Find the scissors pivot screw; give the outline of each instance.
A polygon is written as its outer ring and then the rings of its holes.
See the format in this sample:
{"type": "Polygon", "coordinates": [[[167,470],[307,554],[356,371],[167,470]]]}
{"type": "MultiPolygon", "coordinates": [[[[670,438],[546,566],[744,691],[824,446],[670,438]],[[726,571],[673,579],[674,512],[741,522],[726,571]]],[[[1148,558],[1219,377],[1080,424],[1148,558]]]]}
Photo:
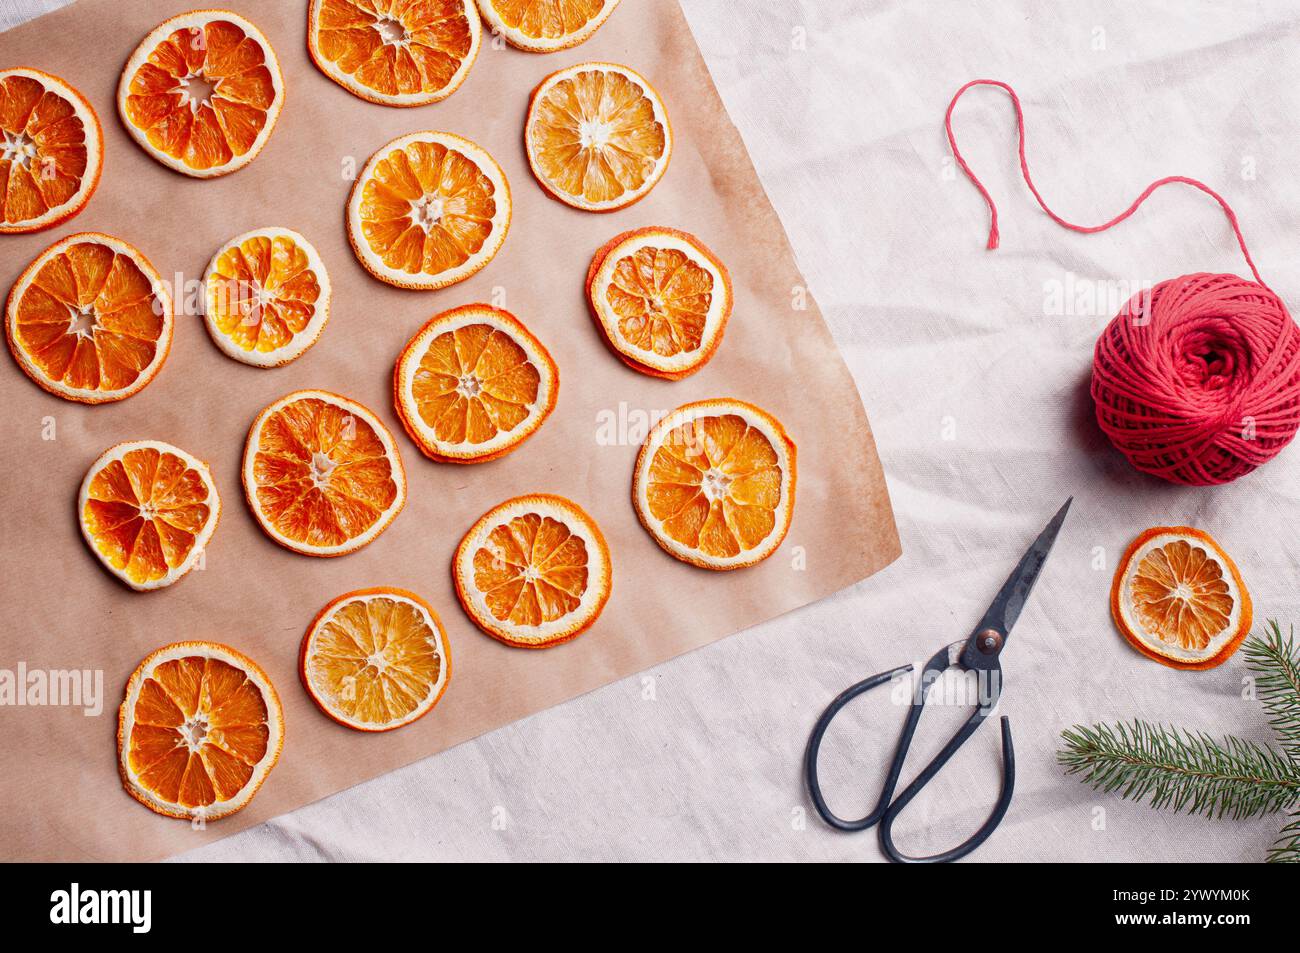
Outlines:
{"type": "Polygon", "coordinates": [[[988,655],[995,654],[1001,649],[1003,642],[1003,634],[992,628],[983,630],[977,634],[976,640],[979,650],[984,654],[988,655]]]}

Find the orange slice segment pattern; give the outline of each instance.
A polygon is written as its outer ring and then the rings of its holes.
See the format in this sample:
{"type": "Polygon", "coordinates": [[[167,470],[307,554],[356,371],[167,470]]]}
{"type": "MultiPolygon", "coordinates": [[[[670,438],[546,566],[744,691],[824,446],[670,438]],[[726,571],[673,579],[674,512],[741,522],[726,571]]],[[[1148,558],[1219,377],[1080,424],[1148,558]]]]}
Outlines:
{"type": "Polygon", "coordinates": [[[756,546],[772,532],[781,500],[781,473],[776,452],[768,438],[738,415],[709,416],[672,429],[652,459],[648,492],[650,511],[672,538],[711,557],[732,557],[756,546]]]}
{"type": "Polygon", "coordinates": [[[464,153],[435,142],[414,142],[385,156],[376,163],[372,176],[364,183],[360,209],[362,230],[366,241],[387,267],[404,273],[436,275],[463,265],[485,245],[493,229],[492,222],[497,213],[494,182],[464,153]]]}
{"type": "Polygon", "coordinates": [[[576,35],[602,12],[607,5],[606,0],[488,0],[502,22],[530,38],[555,40],[576,35]]]}
{"type": "Polygon", "coordinates": [[[1188,649],[1201,650],[1207,647],[1212,639],[1228,627],[1234,601],[1220,565],[1204,548],[1179,539],[1151,551],[1139,563],[1132,585],[1133,600],[1143,624],[1167,643],[1188,649]]]}
{"type": "Polygon", "coordinates": [[[564,201],[579,207],[604,210],[622,207],[645,195],[663,174],[672,145],[663,106],[648,84],[624,68],[596,63],[565,70],[557,77],[546,80],[535,95],[528,122],[528,154],[534,171],[543,185],[564,201]]]}
{"type": "Polygon", "coordinates": [[[171,305],[160,288],[156,274],[144,258],[123,243],[87,234],[73,237],[51,247],[28,270],[30,280],[10,304],[9,327],[12,346],[26,359],[28,372],[46,389],[69,398],[93,403],[121,399],[143,388],[158,370],[171,339],[171,305]]]}
{"type": "Polygon", "coordinates": [[[131,675],[119,713],[118,738],[119,768],[126,791],[155,812],[172,817],[215,820],[241,810],[250,801],[276,763],[283,743],[283,713],[278,696],[264,672],[252,661],[228,646],[198,641],[167,645],[147,657],[131,675]]]}
{"type": "Polygon", "coordinates": [[[382,146],[368,160],[351,191],[347,207],[348,238],[359,261],[375,277],[394,286],[419,290],[435,290],[465,279],[478,272],[497,254],[509,229],[512,208],[509,185],[498,163],[480,146],[455,134],[424,130],[401,137],[382,146]]]}
{"type": "Polygon", "coordinates": [[[380,102],[390,102],[403,96],[414,106],[439,100],[452,91],[466,61],[475,55],[478,41],[477,14],[462,0],[426,0],[416,3],[405,0],[320,0],[314,7],[312,50],[330,64],[350,82],[343,84],[352,91],[380,102]]]}
{"type": "Polygon", "coordinates": [[[720,398],[686,404],[667,415],[651,429],[638,455],[633,482],[633,500],[640,521],[658,544],[675,558],[711,570],[731,570],[750,566],[771,556],[783,542],[791,524],[797,483],[796,448],[779,421],[758,407],[736,399],[720,398]]]}
{"type": "Polygon", "coordinates": [[[441,441],[485,443],[503,431],[513,430],[529,416],[529,408],[537,399],[541,376],[522,347],[503,332],[484,324],[473,324],[436,336],[421,359],[413,380],[413,391],[420,417],[441,441]]]}
{"type": "Polygon", "coordinates": [[[494,36],[500,36],[515,47],[535,53],[549,53],[573,47],[589,39],[607,20],[620,0],[478,0],[479,7],[494,36]]]}
{"type": "Polygon", "coordinates": [[[75,91],[51,77],[46,81],[19,71],[0,73],[0,225],[18,232],[27,224],[45,228],[77,212],[93,189],[99,171],[101,142],[98,127],[88,128],[95,121],[89,104],[72,102],[75,91]]]}
{"type": "Polygon", "coordinates": [[[483,631],[509,646],[543,650],[573,639],[595,624],[611,593],[612,567],[608,545],[595,521],[571,500],[548,494],[532,494],[508,500],[484,514],[460,540],[453,562],[453,575],[458,599],[473,622],[483,631]]]}
{"type": "Polygon", "coordinates": [[[226,249],[216,259],[209,278],[208,314],[217,329],[243,351],[269,352],[288,347],[297,335],[302,334],[315,316],[322,290],[318,276],[311,267],[307,252],[287,235],[257,235],[226,249]]]}
{"type": "Polygon", "coordinates": [[[386,730],[410,722],[433,707],[446,684],[449,661],[445,636],[430,609],[403,593],[378,590],[336,600],[308,633],[304,659],[304,673],[310,692],[330,716],[351,727],[367,730],[386,730]]]}
{"type": "Polygon", "coordinates": [[[712,302],[713,276],[680,250],[646,247],[617,262],[606,296],[609,305],[618,318],[618,329],[623,338],[635,347],[664,356],[671,356],[700,349],[707,316],[712,302]]]}
{"type": "Polygon", "coordinates": [[[135,723],[129,741],[128,761],[141,786],[164,801],[193,809],[233,799],[251,780],[255,767],[268,752],[269,714],[261,692],[239,668],[219,659],[191,656],[164,662],[144,681],[135,710],[135,723]]]}
{"type": "Polygon", "coordinates": [[[394,377],[395,407],[406,429],[425,455],[437,461],[470,464],[496,459],[516,449],[539,429],[555,407],[558,388],[558,370],[546,347],[511,313],[485,304],[469,304],[440,313],[424,325],[408,343],[397,360],[394,377]]]}
{"type": "Polygon", "coordinates": [[[250,438],[251,466],[246,461],[245,482],[256,514],[282,543],[312,554],[332,554],[360,539],[367,541],[387,526],[404,500],[405,486],[390,434],[377,432],[378,421],[324,396],[302,396],[264,414],[250,438]]]}
{"type": "Polygon", "coordinates": [[[99,469],[90,480],[82,514],[84,527],[101,557],[134,584],[157,582],[184,566],[214,515],[212,495],[205,477],[180,456],[151,446],[130,450],[99,469]]]}
{"type": "Polygon", "coordinates": [[[576,610],[587,587],[588,554],[585,543],[560,521],[537,513],[526,513],[492,529],[485,544],[473,555],[474,585],[481,592],[494,618],[517,626],[533,626],[555,621],[576,610]]]}
{"type": "Polygon", "coordinates": [[[678,381],[702,369],[716,355],[731,315],[733,296],[730,275],[724,264],[696,236],[670,227],[654,226],[623,232],[596,250],[588,269],[585,287],[592,314],[611,348],[625,364],[643,374],[678,381]]]}
{"type": "Polygon", "coordinates": [[[1208,534],[1193,527],[1152,527],[1138,536],[1127,548],[1117,568],[1111,592],[1111,610],[1116,626],[1134,648],[1161,663],[1181,669],[1207,669],[1219,665],[1234,653],[1250,630],[1253,611],[1250,596],[1234,562],[1208,534]]]}
{"type": "Polygon", "coordinates": [[[119,93],[124,119],[158,151],[187,169],[201,173],[233,166],[242,156],[252,157],[265,129],[276,119],[283,96],[279,81],[279,68],[263,39],[219,13],[186,15],[186,21],[200,15],[204,21],[177,28],[155,44],[129,78],[125,94],[119,93]]]}

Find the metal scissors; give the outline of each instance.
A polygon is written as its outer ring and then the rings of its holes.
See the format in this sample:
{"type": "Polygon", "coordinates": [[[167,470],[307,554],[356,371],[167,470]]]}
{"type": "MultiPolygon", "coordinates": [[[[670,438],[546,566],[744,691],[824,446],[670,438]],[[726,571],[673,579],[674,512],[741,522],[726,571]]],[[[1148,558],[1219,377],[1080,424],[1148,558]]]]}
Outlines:
{"type": "Polygon", "coordinates": [[[846,832],[862,831],[879,824],[879,840],[886,855],[894,862],[948,862],[964,856],[979,847],[1001,822],[1009,806],[1014,787],[1015,761],[1008,717],[1001,716],[1002,770],[1001,792],[989,818],[970,838],[948,851],[926,857],[912,857],[902,854],[894,845],[891,828],[899,813],[930,781],[994,710],[1001,692],[1000,654],[1051,550],[1074,498],[1067,500],[1022,557],[969,637],[941,648],[926,663],[912,697],[909,711],[877,805],[869,815],[856,820],[846,820],[829,811],[818,780],[817,760],[822,740],[832,720],[850,701],[869,690],[913,670],[911,663],[864,679],[845,690],[830,703],[813,728],[805,755],[805,778],[816,810],[828,825],[846,832]],[[980,689],[976,710],[925,768],[895,799],[894,792],[931,685],[950,667],[975,673],[980,689]]]}

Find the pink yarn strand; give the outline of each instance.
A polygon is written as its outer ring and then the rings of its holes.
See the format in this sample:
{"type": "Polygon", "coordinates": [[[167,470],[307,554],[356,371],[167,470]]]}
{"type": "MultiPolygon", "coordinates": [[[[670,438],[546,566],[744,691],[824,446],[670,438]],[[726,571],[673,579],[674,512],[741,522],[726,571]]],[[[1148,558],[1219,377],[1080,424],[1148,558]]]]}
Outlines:
{"type": "Polygon", "coordinates": [[[964,84],[954,95],[945,113],[945,129],[953,156],[964,173],[981,194],[990,210],[990,228],[987,245],[988,250],[996,249],[999,244],[998,211],[991,194],[971,169],[959,150],[952,126],[952,116],[957,103],[966,91],[976,86],[992,86],[1003,90],[1010,96],[1016,116],[1019,162],[1023,178],[1038,204],[1055,223],[1074,232],[1087,234],[1105,231],[1131,217],[1144,202],[1158,189],[1169,184],[1183,184],[1199,190],[1214,199],[1224,212],[1245,260],[1257,282],[1266,287],[1248,249],[1235,212],[1220,194],[1201,181],[1183,176],[1168,176],[1154,181],[1120,214],[1099,225],[1087,226],[1070,222],[1052,210],[1047,204],[1033,182],[1026,157],[1023,109],[1019,97],[1011,86],[1004,82],[988,79],[977,79],[964,84]]]}
{"type": "Polygon", "coordinates": [[[1198,485],[1222,484],[1237,479],[1272,459],[1300,432],[1300,332],[1280,298],[1265,286],[1249,252],[1234,211],[1219,194],[1198,180],[1175,175],[1153,181],[1122,213],[1097,226],[1069,222],[1049,207],[1032,180],[1026,156],[1023,108],[1018,96],[1007,83],[980,79],[963,85],[952,98],[945,116],[945,129],[954,158],[990,208],[989,250],[999,245],[998,212],[993,198],[960,153],[952,128],[952,115],[961,96],[974,86],[994,86],[1008,93],[1016,114],[1019,161],[1023,179],[1042,210],[1059,226],[1078,233],[1101,233],[1130,217],[1160,187],[1174,183],[1190,186],[1213,198],[1225,214],[1255,281],[1236,275],[1195,273],[1163,281],[1133,296],[1104,329],[1095,346],[1090,387],[1099,428],[1137,469],[1175,483],[1198,485]]]}

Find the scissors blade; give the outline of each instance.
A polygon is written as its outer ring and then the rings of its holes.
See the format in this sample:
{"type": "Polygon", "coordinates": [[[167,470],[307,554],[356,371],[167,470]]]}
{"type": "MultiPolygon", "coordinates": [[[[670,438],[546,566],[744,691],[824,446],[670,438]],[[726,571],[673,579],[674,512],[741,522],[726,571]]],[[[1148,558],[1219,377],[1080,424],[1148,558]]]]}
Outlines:
{"type": "Polygon", "coordinates": [[[1072,495],[1048,523],[1025,553],[989,607],[975,631],[979,632],[991,628],[1007,636],[1020,614],[1051,550],[1073,500],[1072,495]]]}

